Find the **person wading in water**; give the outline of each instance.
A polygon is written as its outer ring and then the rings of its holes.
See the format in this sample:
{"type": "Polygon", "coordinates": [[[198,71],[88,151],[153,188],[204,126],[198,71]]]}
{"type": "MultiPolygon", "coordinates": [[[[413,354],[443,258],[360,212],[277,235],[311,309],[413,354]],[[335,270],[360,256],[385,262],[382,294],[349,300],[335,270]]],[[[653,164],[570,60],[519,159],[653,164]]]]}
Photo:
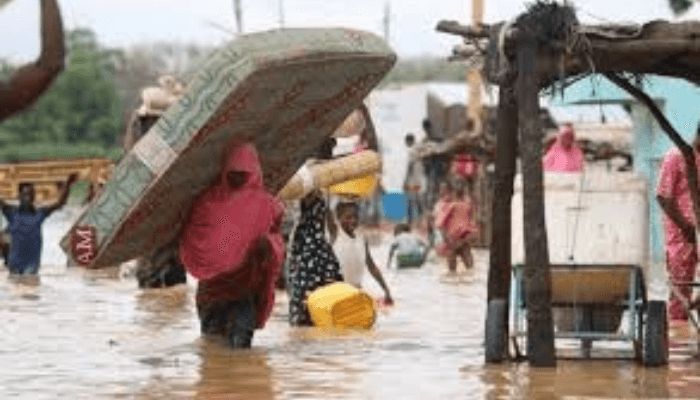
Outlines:
{"type": "Polygon", "coordinates": [[[271,313],[274,303],[275,287],[284,259],[285,248],[281,230],[283,207],[281,203],[264,189],[262,174],[257,152],[252,144],[237,145],[228,153],[219,181],[208,189],[196,199],[182,233],[180,243],[180,259],[189,273],[199,280],[196,296],[197,308],[203,334],[224,335],[233,348],[247,348],[251,346],[254,330],[263,328],[271,313]]]}

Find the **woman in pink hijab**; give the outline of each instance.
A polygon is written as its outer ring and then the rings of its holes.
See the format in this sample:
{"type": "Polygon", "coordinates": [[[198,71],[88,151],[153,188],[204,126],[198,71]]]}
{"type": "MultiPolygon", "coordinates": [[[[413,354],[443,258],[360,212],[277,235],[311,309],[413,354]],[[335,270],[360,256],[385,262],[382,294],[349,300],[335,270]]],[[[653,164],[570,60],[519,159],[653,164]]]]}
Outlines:
{"type": "Polygon", "coordinates": [[[271,313],[274,302],[274,289],[284,258],[284,244],[280,229],[283,210],[282,204],[264,189],[261,169],[256,150],[250,143],[236,146],[227,154],[220,180],[197,198],[181,235],[180,250],[181,261],[190,274],[199,280],[196,298],[202,333],[225,335],[233,348],[249,348],[251,344],[254,330],[263,328],[271,313]]]}
{"type": "Polygon", "coordinates": [[[582,172],[584,165],[584,156],[582,151],[575,143],[575,135],[574,130],[571,124],[565,124],[561,129],[556,139],[556,141],[547,152],[543,161],[543,167],[545,172],[582,172]]]}

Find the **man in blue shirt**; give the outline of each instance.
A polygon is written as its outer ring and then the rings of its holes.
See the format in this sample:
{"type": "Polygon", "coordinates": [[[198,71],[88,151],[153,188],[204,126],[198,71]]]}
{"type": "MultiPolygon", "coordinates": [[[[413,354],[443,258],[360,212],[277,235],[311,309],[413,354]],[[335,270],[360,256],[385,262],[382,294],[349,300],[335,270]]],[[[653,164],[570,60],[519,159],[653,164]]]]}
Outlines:
{"type": "Polygon", "coordinates": [[[35,196],[35,190],[33,184],[29,183],[20,184],[19,206],[11,206],[0,200],[2,211],[8,223],[8,231],[11,237],[11,241],[7,265],[11,274],[30,275],[37,274],[41,263],[42,237],[41,228],[44,221],[50,214],[61,208],[66,204],[70,188],[77,179],[77,175],[71,175],[68,180],[58,201],[52,206],[36,208],[34,204],[35,196]]]}

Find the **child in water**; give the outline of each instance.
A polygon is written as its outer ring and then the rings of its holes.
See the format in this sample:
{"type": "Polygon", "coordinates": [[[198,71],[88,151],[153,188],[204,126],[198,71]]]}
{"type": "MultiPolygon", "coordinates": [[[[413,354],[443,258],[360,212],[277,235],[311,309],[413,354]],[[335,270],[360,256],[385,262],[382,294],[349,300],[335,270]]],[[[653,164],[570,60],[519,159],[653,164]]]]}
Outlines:
{"type": "Polygon", "coordinates": [[[338,259],[345,282],[359,288],[361,288],[365,270],[368,270],[373,277],[382,288],[385,294],[384,300],[387,305],[394,304],[388,287],[370,252],[368,243],[364,236],[356,232],[359,222],[359,206],[353,202],[340,202],[336,207],[336,217],[339,223],[339,227],[329,224],[329,228],[334,251],[338,259]]]}
{"type": "Polygon", "coordinates": [[[390,266],[395,253],[397,257],[397,268],[416,267],[420,267],[425,261],[428,249],[428,247],[422,239],[415,233],[411,232],[411,227],[407,224],[397,224],[394,231],[394,241],[391,246],[387,263],[387,270],[390,266]]]}
{"type": "Polygon", "coordinates": [[[449,272],[455,272],[457,265],[457,257],[461,258],[467,269],[473,268],[473,260],[470,242],[471,237],[476,231],[473,221],[473,209],[471,200],[466,196],[464,188],[461,187],[453,191],[447,185],[442,188],[443,193],[435,208],[435,225],[440,231],[444,240],[449,272]]]}

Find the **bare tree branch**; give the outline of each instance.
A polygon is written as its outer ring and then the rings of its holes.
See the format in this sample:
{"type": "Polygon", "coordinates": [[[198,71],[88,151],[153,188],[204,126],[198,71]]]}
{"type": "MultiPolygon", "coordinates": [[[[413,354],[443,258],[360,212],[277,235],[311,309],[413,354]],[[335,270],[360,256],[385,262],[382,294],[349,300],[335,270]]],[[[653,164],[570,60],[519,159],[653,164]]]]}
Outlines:
{"type": "Polygon", "coordinates": [[[617,74],[605,73],[606,78],[631,95],[636,99],[646,106],[657,122],[669,138],[680,151],[683,156],[687,173],[688,186],[690,191],[696,221],[700,221],[700,199],[698,183],[698,177],[695,153],[691,145],[689,145],[675,129],[668,120],[651,97],[624,78],[617,74]]]}
{"type": "Polygon", "coordinates": [[[440,32],[452,34],[468,38],[489,38],[490,27],[487,25],[481,25],[477,27],[462,25],[456,21],[444,20],[438,23],[436,30],[440,32]]]}

